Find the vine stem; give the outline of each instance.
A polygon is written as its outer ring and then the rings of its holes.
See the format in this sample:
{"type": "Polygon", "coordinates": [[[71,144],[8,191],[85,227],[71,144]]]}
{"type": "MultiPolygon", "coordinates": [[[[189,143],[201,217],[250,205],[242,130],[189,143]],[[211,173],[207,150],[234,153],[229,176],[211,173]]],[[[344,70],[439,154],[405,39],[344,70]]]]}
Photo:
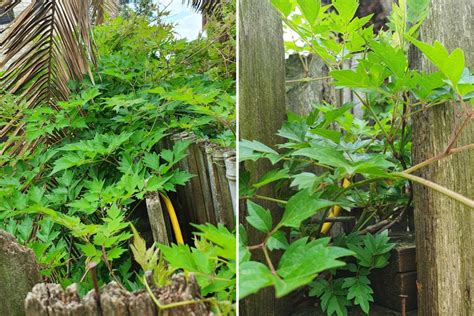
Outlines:
{"type": "Polygon", "coordinates": [[[289,157],[283,157],[282,160],[289,161],[296,161],[305,163],[312,164],[315,166],[316,166],[331,170],[334,170],[334,168],[330,166],[314,161],[313,161],[310,159],[297,158],[289,157]]]}
{"type": "Polygon", "coordinates": [[[317,77],[311,78],[310,77],[298,79],[288,80],[285,81],[285,83],[293,83],[306,82],[317,81],[330,79],[333,77],[329,76],[325,76],[321,77],[317,77]]]}
{"type": "Polygon", "coordinates": [[[410,174],[430,164],[443,159],[453,154],[461,152],[467,150],[474,149],[474,144],[471,144],[467,145],[451,149],[435,156],[420,163],[410,168],[403,171],[403,173],[410,174]]]}
{"type": "Polygon", "coordinates": [[[425,186],[445,195],[469,207],[474,209],[474,201],[458,193],[448,189],[431,181],[413,175],[405,172],[397,172],[392,175],[407,179],[425,186]]]}
{"type": "Polygon", "coordinates": [[[277,199],[265,196],[259,195],[258,196],[257,194],[252,197],[262,200],[266,200],[267,201],[274,202],[282,204],[287,204],[288,202],[284,200],[277,199]]]}
{"type": "Polygon", "coordinates": [[[267,249],[265,245],[262,249],[263,252],[268,265],[273,275],[277,276],[278,277],[276,270],[272,262],[267,249]]]}
{"type": "Polygon", "coordinates": [[[368,109],[372,116],[375,121],[384,135],[384,136],[388,143],[394,154],[397,152],[393,144],[393,142],[390,136],[385,129],[383,125],[379,119],[377,115],[373,109],[367,97],[365,101],[357,92],[354,91],[354,93],[364,106],[368,109]]]}
{"type": "Polygon", "coordinates": [[[146,277],[143,277],[143,282],[152,300],[161,312],[161,310],[164,310],[179,307],[189,305],[201,303],[206,303],[206,302],[214,304],[216,299],[212,298],[206,298],[202,299],[185,301],[177,302],[166,304],[161,304],[152,291],[146,279],[146,277]]]}

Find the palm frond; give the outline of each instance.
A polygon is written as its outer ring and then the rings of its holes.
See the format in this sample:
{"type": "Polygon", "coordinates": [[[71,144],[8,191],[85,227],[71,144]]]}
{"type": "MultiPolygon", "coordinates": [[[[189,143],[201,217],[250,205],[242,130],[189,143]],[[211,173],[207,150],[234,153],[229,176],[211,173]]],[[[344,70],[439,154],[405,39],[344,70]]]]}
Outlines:
{"type": "Polygon", "coordinates": [[[120,5],[118,0],[92,0],[92,14],[95,24],[101,24],[103,23],[105,19],[105,15],[107,14],[112,17],[114,17],[118,15],[120,10],[120,5]]]}
{"type": "Polygon", "coordinates": [[[0,12],[0,17],[10,13],[13,8],[17,5],[21,3],[21,0],[0,0],[0,9],[4,9],[2,10],[4,11],[0,12]]]}
{"type": "Polygon", "coordinates": [[[215,11],[217,7],[221,4],[222,0],[187,0],[188,5],[192,6],[194,9],[204,14],[210,15],[211,14],[215,11]]]}
{"type": "Polygon", "coordinates": [[[78,0],[33,0],[31,4],[19,15],[7,30],[4,38],[0,42],[4,57],[0,64],[0,68],[9,65],[5,73],[0,79],[0,87],[26,100],[30,108],[42,103],[46,103],[54,107],[57,101],[66,100],[70,93],[68,82],[72,80],[80,80],[88,73],[92,79],[90,63],[95,64],[94,50],[90,35],[91,28],[90,13],[90,1],[78,0]]]}

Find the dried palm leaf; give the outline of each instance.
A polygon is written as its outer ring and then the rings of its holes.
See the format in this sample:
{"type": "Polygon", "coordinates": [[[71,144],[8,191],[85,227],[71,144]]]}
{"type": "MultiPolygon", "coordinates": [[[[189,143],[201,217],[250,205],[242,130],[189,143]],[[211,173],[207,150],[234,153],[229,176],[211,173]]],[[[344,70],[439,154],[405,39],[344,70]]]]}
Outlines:
{"type": "Polygon", "coordinates": [[[6,9],[4,10],[7,11],[11,9],[20,3],[21,3],[21,0],[0,0],[0,8],[6,9]]]}
{"type": "Polygon", "coordinates": [[[113,18],[117,16],[119,16],[118,15],[120,11],[120,5],[118,0],[92,0],[92,13],[93,19],[96,24],[101,24],[105,21],[105,16],[108,15],[113,18]]]}
{"type": "MultiPolygon", "coordinates": [[[[0,88],[16,95],[31,108],[41,104],[45,104],[55,108],[58,101],[66,101],[70,93],[68,83],[72,80],[82,80],[87,74],[93,80],[90,64],[96,65],[95,51],[91,36],[91,21],[90,16],[91,0],[33,0],[31,4],[22,12],[6,30],[0,41],[0,47],[4,55],[0,63],[0,69],[6,67],[6,71],[0,78],[0,88]]],[[[0,137],[8,136],[8,142],[1,147],[0,154],[4,153],[12,144],[13,152],[24,152],[30,144],[15,139],[22,134],[23,127],[20,121],[23,113],[18,113],[12,121],[1,129],[0,137]]],[[[9,1],[11,6],[14,1],[9,1]]]]}
{"type": "Polygon", "coordinates": [[[209,15],[213,13],[220,4],[221,4],[222,0],[187,0],[188,5],[190,5],[196,10],[202,13],[203,14],[209,15]]]}
{"type": "MultiPolygon", "coordinates": [[[[4,17],[6,15],[11,15],[12,13],[12,9],[22,1],[20,0],[0,0],[0,18],[4,17]]],[[[0,35],[3,31],[4,30],[0,30],[0,35]]]]}
{"type": "Polygon", "coordinates": [[[69,80],[80,80],[88,73],[92,79],[90,63],[96,63],[93,45],[90,36],[91,23],[89,14],[90,2],[78,0],[33,0],[31,4],[19,15],[7,30],[4,38],[0,42],[5,57],[0,63],[0,68],[9,65],[5,73],[0,79],[0,87],[14,94],[21,95],[27,102],[30,107],[43,103],[47,103],[54,107],[57,101],[66,100],[70,92],[68,85],[69,80]]]}

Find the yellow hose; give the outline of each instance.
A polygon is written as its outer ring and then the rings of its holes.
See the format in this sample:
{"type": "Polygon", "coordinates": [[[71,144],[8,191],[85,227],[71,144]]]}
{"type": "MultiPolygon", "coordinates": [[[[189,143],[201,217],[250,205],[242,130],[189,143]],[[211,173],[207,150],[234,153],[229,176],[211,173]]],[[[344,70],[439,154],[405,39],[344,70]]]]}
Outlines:
{"type": "Polygon", "coordinates": [[[165,203],[166,208],[170,217],[170,218],[177,243],[178,244],[184,244],[184,242],[177,216],[174,208],[169,198],[164,195],[164,194],[160,193],[160,194],[163,199],[165,203]]]}
{"type": "MultiPolygon", "coordinates": [[[[333,207],[329,215],[328,214],[328,218],[330,218],[338,216],[342,209],[341,207],[336,205],[336,206],[333,207]]],[[[327,234],[331,228],[332,227],[332,223],[324,223],[322,227],[321,232],[323,234],[327,234]]],[[[343,182],[343,188],[347,188],[351,183],[348,179],[344,179],[343,182]]]]}

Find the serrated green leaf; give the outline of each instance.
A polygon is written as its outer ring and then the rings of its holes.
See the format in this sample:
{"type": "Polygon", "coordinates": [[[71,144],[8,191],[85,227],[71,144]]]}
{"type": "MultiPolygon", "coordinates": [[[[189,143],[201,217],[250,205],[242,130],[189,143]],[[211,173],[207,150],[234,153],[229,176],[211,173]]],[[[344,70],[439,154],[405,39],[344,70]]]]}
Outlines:
{"type": "Polygon", "coordinates": [[[54,162],[54,166],[52,171],[50,175],[53,175],[60,171],[68,169],[73,167],[82,165],[86,164],[90,162],[90,160],[85,158],[85,156],[81,153],[67,153],[62,157],[58,159],[54,162]]]}
{"type": "Polygon", "coordinates": [[[272,251],[273,250],[284,250],[288,248],[289,244],[286,236],[284,232],[282,231],[277,231],[271,235],[267,242],[267,248],[272,251]]]}
{"type": "Polygon", "coordinates": [[[303,221],[314,215],[321,210],[337,204],[337,203],[330,201],[320,199],[315,197],[311,194],[309,190],[304,190],[299,192],[292,197],[290,199],[286,205],[284,213],[279,225],[282,226],[297,228],[301,225],[302,221],[303,221]]]}
{"type": "Polygon", "coordinates": [[[278,153],[274,150],[267,146],[257,141],[243,140],[239,142],[239,161],[245,161],[250,160],[255,161],[261,158],[267,158],[274,164],[279,161],[280,157],[278,153]]]}
{"type": "Polygon", "coordinates": [[[454,49],[450,55],[448,51],[441,43],[437,41],[432,45],[419,41],[409,36],[406,37],[425,54],[428,59],[450,80],[452,86],[456,89],[459,82],[462,76],[464,70],[465,64],[464,52],[459,48],[454,49]]]}
{"type": "Polygon", "coordinates": [[[275,169],[268,172],[256,183],[252,185],[257,189],[268,184],[282,179],[285,179],[289,178],[289,171],[286,167],[282,169],[275,169]]]}
{"type": "Polygon", "coordinates": [[[286,17],[290,14],[293,9],[293,5],[292,1],[288,0],[271,0],[272,5],[280,12],[286,17]]]}
{"type": "Polygon", "coordinates": [[[220,224],[216,226],[209,224],[203,225],[192,225],[200,231],[195,233],[197,235],[202,237],[220,247],[216,248],[217,255],[218,255],[226,259],[235,261],[237,256],[236,251],[237,242],[235,234],[231,233],[224,225],[220,224]]]}
{"type": "Polygon", "coordinates": [[[305,18],[310,24],[311,25],[315,25],[318,17],[321,4],[320,0],[297,0],[297,3],[302,13],[305,18]]]}
{"type": "Polygon", "coordinates": [[[121,255],[125,252],[126,252],[126,248],[116,247],[107,252],[107,259],[110,261],[112,261],[116,259],[120,258],[121,255]]]}
{"type": "Polygon", "coordinates": [[[343,21],[345,23],[349,23],[353,18],[358,8],[359,4],[357,0],[334,0],[332,3],[333,6],[337,11],[340,17],[343,21]]]}
{"type": "Polygon", "coordinates": [[[76,245],[84,254],[85,255],[90,258],[100,258],[102,254],[101,251],[96,248],[93,244],[88,243],[86,244],[76,244],[76,245]]]}
{"type": "Polygon", "coordinates": [[[351,277],[345,278],[344,283],[342,287],[348,289],[347,300],[354,300],[355,304],[360,306],[363,311],[367,314],[369,314],[370,306],[370,302],[374,301],[372,294],[373,294],[373,290],[370,286],[370,280],[365,276],[360,276],[356,277],[351,277]]]}
{"type": "Polygon", "coordinates": [[[259,205],[255,203],[250,200],[247,200],[247,209],[249,216],[246,217],[247,222],[256,229],[262,232],[269,232],[272,228],[272,217],[270,211],[265,209],[259,205]]]}
{"type": "Polygon", "coordinates": [[[343,137],[341,133],[337,131],[325,128],[314,128],[309,131],[313,134],[317,135],[332,141],[333,142],[337,144],[338,144],[342,137],[343,137]]]}
{"type": "Polygon", "coordinates": [[[370,44],[372,50],[381,60],[396,76],[400,78],[404,77],[406,72],[408,68],[408,61],[407,57],[404,52],[401,48],[395,48],[391,45],[385,42],[372,41],[370,44]]]}
{"type": "Polygon", "coordinates": [[[343,153],[333,148],[324,146],[316,146],[318,147],[313,147],[301,149],[294,152],[291,156],[302,156],[310,158],[315,160],[322,164],[327,165],[332,167],[343,168],[347,174],[352,174],[354,171],[351,165],[348,160],[344,157],[343,153]]]}
{"type": "Polygon", "coordinates": [[[259,262],[250,261],[240,264],[239,269],[239,299],[243,299],[251,294],[255,294],[256,293],[263,288],[272,285],[274,281],[274,278],[271,272],[267,266],[259,262]]]}
{"type": "Polygon", "coordinates": [[[302,238],[293,242],[292,242],[281,258],[278,266],[277,273],[284,279],[288,279],[304,277],[312,275],[313,276],[322,271],[338,267],[344,266],[345,262],[338,260],[338,258],[352,255],[353,252],[343,248],[334,247],[330,247],[326,244],[328,240],[324,239],[320,240],[315,240],[308,242],[308,238],[302,238]]]}
{"type": "Polygon", "coordinates": [[[313,280],[315,276],[311,275],[307,275],[309,276],[304,276],[285,279],[278,278],[274,278],[275,293],[277,298],[280,298],[290,293],[298,288],[308,284],[313,280]]]}

